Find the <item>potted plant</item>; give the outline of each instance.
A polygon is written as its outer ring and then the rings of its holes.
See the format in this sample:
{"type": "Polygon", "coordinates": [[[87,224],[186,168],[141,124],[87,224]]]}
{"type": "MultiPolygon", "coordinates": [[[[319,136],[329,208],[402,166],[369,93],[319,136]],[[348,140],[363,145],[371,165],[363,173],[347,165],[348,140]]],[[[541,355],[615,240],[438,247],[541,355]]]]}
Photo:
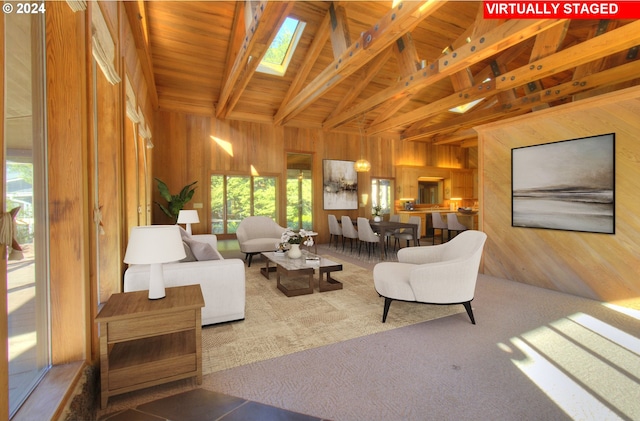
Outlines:
{"type": "Polygon", "coordinates": [[[373,209],[374,221],[378,222],[382,220],[382,209],[381,205],[378,204],[373,207],[373,209]]]}
{"type": "Polygon", "coordinates": [[[167,216],[175,222],[176,221],[180,210],[182,210],[185,204],[191,200],[195,191],[195,187],[191,188],[198,182],[196,181],[189,184],[182,188],[179,194],[173,195],[170,193],[166,184],[162,180],[155,178],[158,183],[158,187],[161,197],[167,201],[167,205],[166,206],[158,202],[155,202],[167,216]]]}

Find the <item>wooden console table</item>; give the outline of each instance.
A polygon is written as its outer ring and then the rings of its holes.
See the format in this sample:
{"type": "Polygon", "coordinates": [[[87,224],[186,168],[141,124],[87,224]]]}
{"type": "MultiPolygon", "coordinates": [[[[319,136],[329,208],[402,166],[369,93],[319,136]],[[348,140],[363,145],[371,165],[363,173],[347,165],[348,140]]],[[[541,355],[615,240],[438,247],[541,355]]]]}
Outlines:
{"type": "Polygon", "coordinates": [[[196,376],[198,384],[202,384],[201,323],[201,309],[205,304],[199,284],[181,287],[166,288],[166,297],[158,300],[148,300],[148,291],[142,291],[113,294],[97,315],[94,322],[99,323],[100,347],[101,391],[101,408],[106,408],[108,397],[180,379],[196,376]]]}

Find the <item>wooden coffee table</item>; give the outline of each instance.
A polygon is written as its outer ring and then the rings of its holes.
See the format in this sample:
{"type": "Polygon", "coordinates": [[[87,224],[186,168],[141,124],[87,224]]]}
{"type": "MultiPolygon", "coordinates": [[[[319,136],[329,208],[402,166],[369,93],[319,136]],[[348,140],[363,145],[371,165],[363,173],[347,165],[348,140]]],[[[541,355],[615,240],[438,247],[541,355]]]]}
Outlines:
{"type": "Polygon", "coordinates": [[[308,294],[312,294],[314,290],[314,275],[316,268],[319,274],[318,281],[318,288],[319,292],[338,290],[343,288],[343,284],[331,277],[331,272],[342,271],[342,265],[331,260],[303,250],[301,258],[295,259],[288,258],[286,255],[279,255],[274,252],[263,252],[262,254],[265,258],[266,266],[261,268],[261,272],[268,280],[271,272],[276,272],[277,278],[277,288],[289,297],[308,294]],[[302,288],[290,289],[281,283],[281,277],[293,277],[308,276],[308,284],[302,288]],[[306,259],[309,258],[318,258],[318,261],[311,261],[306,259]]]}

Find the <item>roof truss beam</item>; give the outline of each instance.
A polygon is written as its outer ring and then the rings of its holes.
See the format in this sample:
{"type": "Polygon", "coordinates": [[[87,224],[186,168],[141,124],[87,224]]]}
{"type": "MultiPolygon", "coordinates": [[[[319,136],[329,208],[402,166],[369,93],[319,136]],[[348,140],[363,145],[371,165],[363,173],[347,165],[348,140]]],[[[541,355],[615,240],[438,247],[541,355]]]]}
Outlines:
{"type": "Polygon", "coordinates": [[[409,124],[470,101],[474,99],[495,95],[499,92],[514,88],[525,84],[572,68],[592,61],[604,55],[612,54],[622,50],[634,47],[640,40],[640,21],[635,21],[620,28],[536,61],[502,75],[499,79],[479,84],[463,92],[448,96],[432,103],[381,123],[366,130],[367,134],[383,132],[395,127],[409,124]]]}
{"type": "MultiPolygon", "coordinates": [[[[394,85],[378,93],[330,120],[325,121],[323,128],[332,129],[357,116],[374,108],[393,97],[411,94],[427,87],[473,64],[486,59],[543,31],[556,25],[561,24],[564,20],[511,20],[488,32],[483,36],[459,48],[455,54],[443,56],[429,66],[399,81],[394,85]]],[[[378,126],[385,125],[381,122],[378,126]]]]}
{"type": "Polygon", "coordinates": [[[284,2],[262,1],[257,8],[251,26],[247,27],[245,39],[240,51],[236,57],[233,67],[225,82],[216,111],[216,117],[221,118],[226,118],[235,106],[277,33],[273,28],[280,28],[295,2],[284,2]]]}
{"type": "Polygon", "coordinates": [[[420,2],[402,2],[393,8],[371,28],[363,33],[358,40],[354,43],[330,65],[323,70],[318,76],[284,107],[277,112],[274,120],[276,124],[283,124],[303,111],[320,97],[371,61],[377,55],[383,51],[400,37],[414,29],[418,24],[447,2],[441,1],[429,0],[420,2]]]}

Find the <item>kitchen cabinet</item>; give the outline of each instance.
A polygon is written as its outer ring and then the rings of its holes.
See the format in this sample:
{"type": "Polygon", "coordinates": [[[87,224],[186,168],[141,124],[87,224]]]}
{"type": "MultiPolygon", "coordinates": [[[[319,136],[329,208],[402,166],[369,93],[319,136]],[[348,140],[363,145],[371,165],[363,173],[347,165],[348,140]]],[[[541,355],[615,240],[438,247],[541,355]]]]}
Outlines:
{"type": "Polygon", "coordinates": [[[477,196],[474,193],[474,175],[472,170],[456,170],[451,172],[451,198],[473,199],[477,196]]]}

